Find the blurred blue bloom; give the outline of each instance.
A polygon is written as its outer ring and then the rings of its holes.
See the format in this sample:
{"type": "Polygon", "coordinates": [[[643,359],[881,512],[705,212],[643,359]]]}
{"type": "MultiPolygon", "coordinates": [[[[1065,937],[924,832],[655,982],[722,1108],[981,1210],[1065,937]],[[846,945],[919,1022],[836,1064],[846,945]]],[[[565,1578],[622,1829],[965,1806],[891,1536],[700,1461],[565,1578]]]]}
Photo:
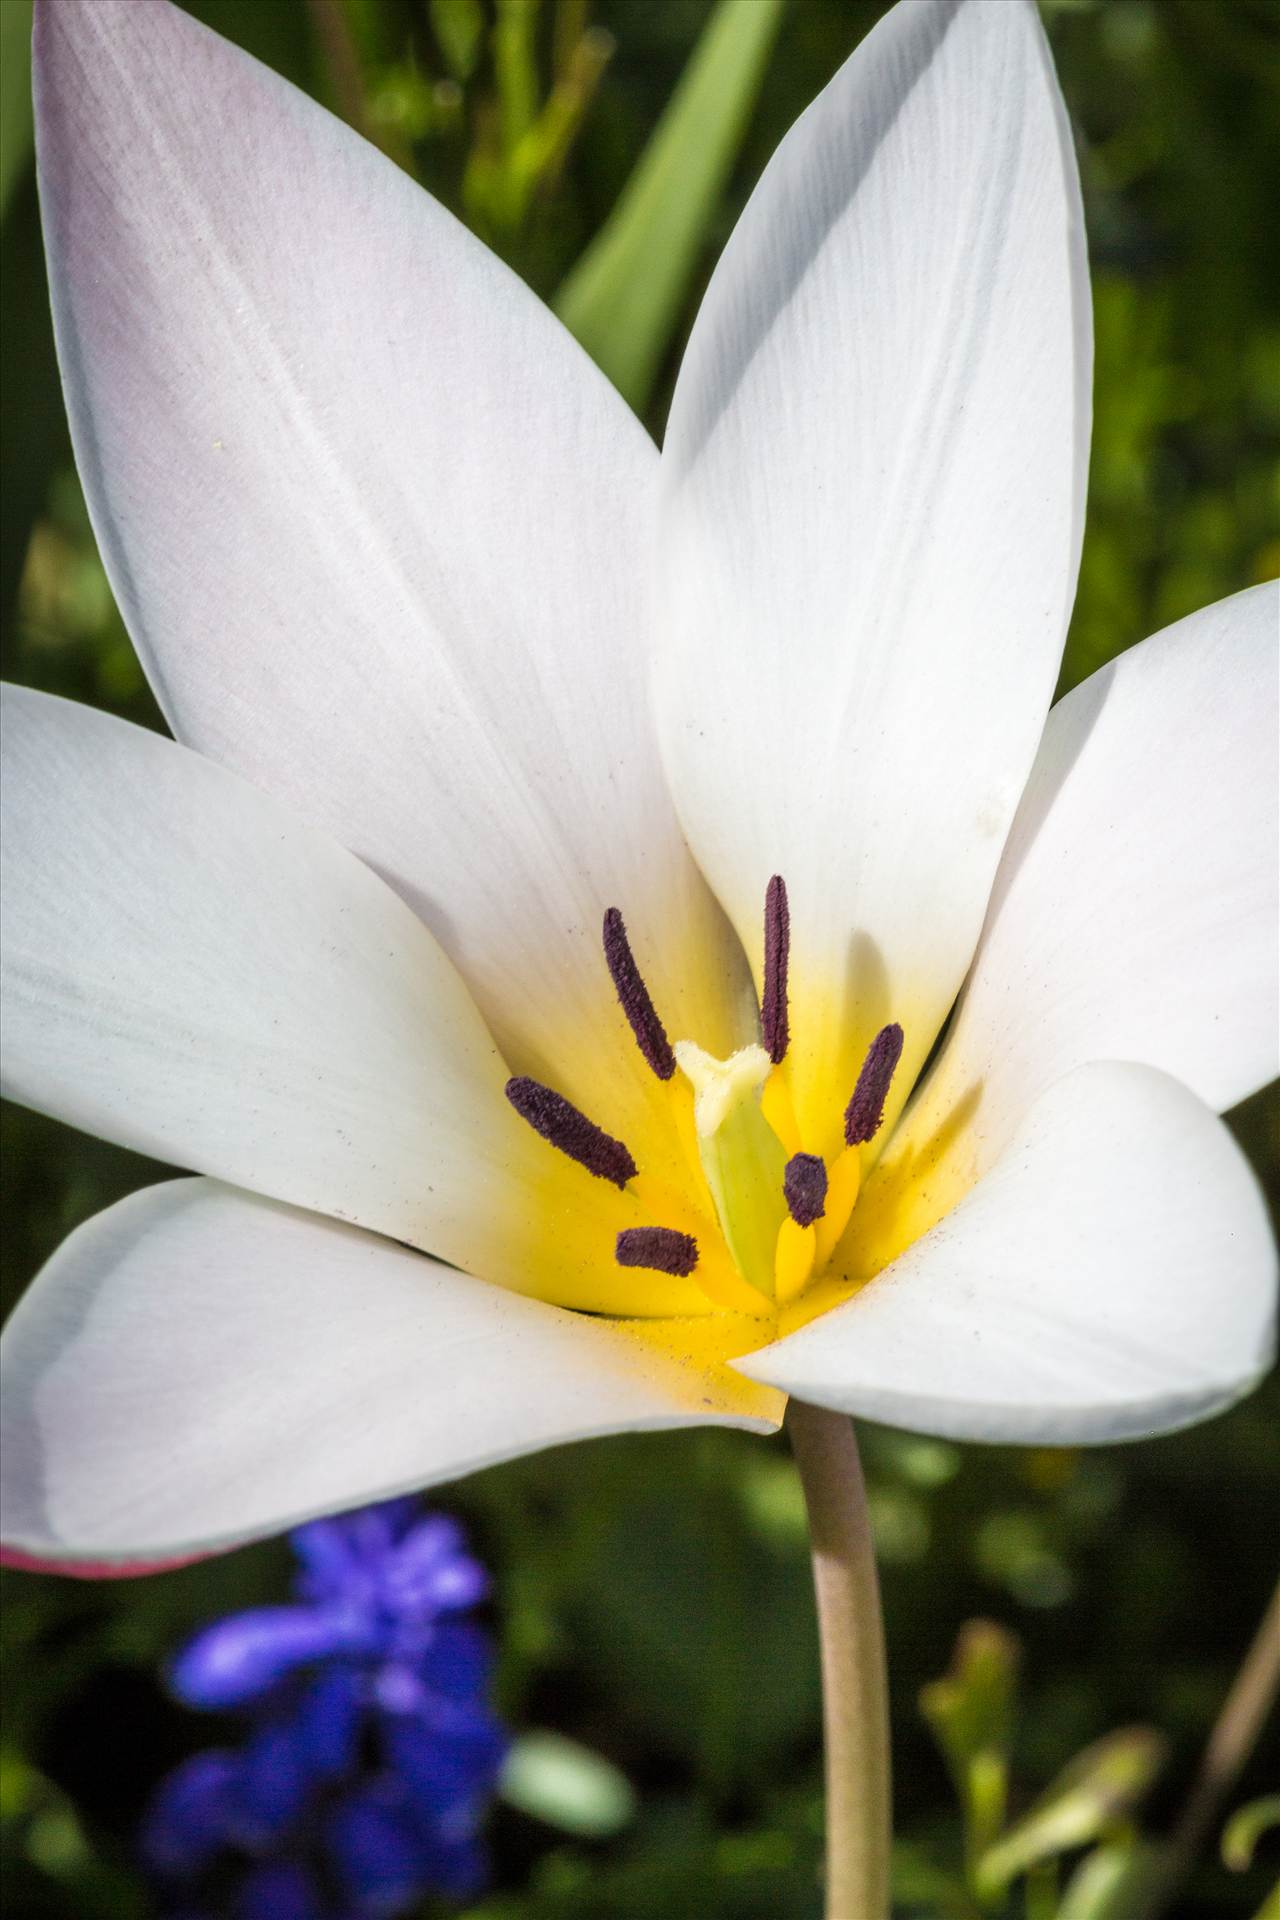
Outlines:
{"type": "Polygon", "coordinates": [[[177,1657],[170,1680],[177,1696],[192,1708],[243,1710],[251,1722],[242,1745],[199,1752],[162,1781],[144,1823],[143,1848],[148,1865],[185,1917],[226,1913],[238,1920],[389,1920],[428,1892],[465,1899],[483,1883],[486,1865],[477,1830],[507,1750],[504,1733],[486,1702],[492,1655],[483,1630],[462,1616],[487,1594],[487,1578],[453,1521],[404,1498],[299,1528],[290,1536],[300,1564],[293,1604],[233,1614],[199,1634],[177,1657]]]}

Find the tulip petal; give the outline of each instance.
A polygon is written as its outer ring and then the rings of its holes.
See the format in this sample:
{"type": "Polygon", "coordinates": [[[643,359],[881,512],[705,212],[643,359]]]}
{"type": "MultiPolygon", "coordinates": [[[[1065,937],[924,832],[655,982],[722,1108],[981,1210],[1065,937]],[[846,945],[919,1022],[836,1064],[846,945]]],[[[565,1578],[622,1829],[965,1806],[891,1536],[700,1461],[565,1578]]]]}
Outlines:
{"type": "Polygon", "coordinates": [[[478,1282],[392,1243],[200,1179],[149,1187],[88,1222],[64,1243],[21,1302],[4,1333],[1,1462],[4,1539],[45,1564],[150,1560],[229,1547],[320,1514],[450,1479],[537,1448],[606,1433],[707,1423],[769,1429],[778,1425],[778,1398],[722,1368],[683,1366],[621,1329],[478,1282]]]}
{"type": "Polygon", "coordinates": [[[355,857],[233,773],[169,741],[84,707],[18,688],[4,689],[5,803],[1,825],[5,908],[0,933],[5,1011],[4,1090],[18,1100],[126,1146],[406,1241],[503,1284],[605,1312],[693,1312],[707,1303],[691,1282],[625,1274],[611,1258],[616,1234],[639,1209],[538,1140],[502,1097],[507,1071],[459,975],[408,906],[355,857]]]}
{"type": "Polygon", "coordinates": [[[104,560],[129,630],[177,738],[244,773],[366,859],[414,906],[463,973],[513,1068],[553,1082],[582,1105],[608,1070],[612,1129],[628,1138],[661,1093],[635,1050],[600,953],[603,910],[623,908],[658,1002],[675,1030],[731,1047],[717,988],[737,948],[686,850],[665,790],[642,682],[643,577],[658,457],[643,429],[558,322],[502,264],[399,169],[282,79],[160,0],[50,0],[37,11],[36,58],[40,176],[56,331],[77,457],[104,560]]]}
{"type": "Polygon", "coordinates": [[[768,167],[713,276],[680,376],[663,453],[664,644],[658,674],[660,735],[676,802],[695,854],[758,965],[764,885],[778,871],[790,888],[793,1084],[806,1147],[835,1145],[834,1083],[848,1093],[871,1038],[890,1019],[907,1029],[895,1104],[910,1085],[960,984],[978,935],[993,873],[1044,723],[1074,590],[1084,508],[1091,359],[1090,309],[1075,159],[1046,45],[1030,0],[920,0],[892,9],[794,128],[768,167]]]}
{"type": "Polygon", "coordinates": [[[1028,1444],[1083,1444],[1139,1437],[1188,1425],[1229,1405],[1253,1386],[1274,1355],[1276,1264],[1265,1205],[1247,1163],[1224,1126],[1188,1088],[1149,1066],[1097,1061],[1077,1069],[1042,1094],[986,1177],[950,1213],[846,1302],[770,1348],[735,1363],[740,1371],[809,1401],[942,1437],[1028,1444]]]}
{"type": "MultiPolygon", "coordinates": [[[[1089,1058],[1120,1058],[1158,1065],[1221,1111],[1280,1073],[1280,909],[1276,855],[1280,785],[1280,587],[1273,581],[1197,612],[1113,661],[1055,706],[1001,864],[975,961],[938,1063],[903,1120],[881,1166],[891,1186],[897,1164],[937,1140],[930,1173],[939,1211],[991,1165],[1022,1115],[1043,1088],[1089,1058]]],[[[878,1211],[876,1176],[859,1206],[864,1222],[878,1211]]]]}

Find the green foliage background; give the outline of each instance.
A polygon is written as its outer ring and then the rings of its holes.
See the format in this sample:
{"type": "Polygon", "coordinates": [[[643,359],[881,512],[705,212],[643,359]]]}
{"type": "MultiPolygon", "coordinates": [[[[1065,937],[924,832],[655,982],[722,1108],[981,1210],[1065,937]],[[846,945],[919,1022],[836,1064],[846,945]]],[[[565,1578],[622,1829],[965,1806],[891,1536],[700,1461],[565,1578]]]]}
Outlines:
{"type": "MultiPolygon", "coordinates": [[[[820,1823],[817,1679],[801,1504],[785,1445],[712,1432],[596,1443],[492,1471],[444,1492],[496,1570],[502,1705],[514,1725],[566,1734],[578,1748],[536,1747],[494,1826],[499,1881],[472,1920],[782,1920],[816,1913],[820,1823]]],[[[675,363],[707,273],[761,167],[785,130],[884,9],[874,0],[729,1],[686,84],[685,111],[632,175],[713,11],[708,0],[195,0],[191,10],[354,119],[478,229],[579,332],[660,435],[675,363]]],[[[1082,156],[1094,274],[1098,375],[1090,519],[1064,685],[1194,607],[1280,572],[1280,15],[1272,0],[1043,0],[1082,156]]],[[[1214,1425],[1164,1441],[1087,1453],[960,1449],[872,1429],[867,1436],[893,1676],[903,1912],[959,1913],[930,1875],[960,1862],[960,1828],[944,1766],[917,1707],[918,1688],[945,1668],[958,1626],[975,1613],[998,1618],[1024,1641],[1024,1706],[1014,1744],[1017,1807],[1089,1740],[1128,1721],[1160,1727],[1170,1756],[1147,1811],[1152,1832],[1166,1824],[1275,1578],[1280,1514],[1279,1392],[1276,1379],[1214,1425]]],[[[103,1586],[8,1574],[3,1618],[9,1700],[0,1770],[11,1913],[126,1917],[149,1910],[129,1850],[142,1799],[165,1767],[209,1736],[163,1697],[156,1667],[184,1633],[215,1611],[282,1594],[287,1556],[273,1543],[173,1575],[103,1586]]],[[[30,0],[2,0],[3,467],[0,567],[6,675],[153,723],[157,719],[97,562],[72,464],[54,364],[29,151],[25,62],[30,0]]],[[[4,1110],[6,1307],[72,1225],[164,1171],[21,1110],[4,1110]]],[[[1174,1910],[1188,1920],[1254,1913],[1275,1874],[1274,1835],[1245,1874],[1205,1861],[1174,1910]]],[[[1231,1118],[1273,1192],[1278,1126],[1273,1092],[1231,1118]]],[[[1280,1780],[1280,1745],[1272,1727],[1239,1790],[1241,1800],[1280,1780]]]]}

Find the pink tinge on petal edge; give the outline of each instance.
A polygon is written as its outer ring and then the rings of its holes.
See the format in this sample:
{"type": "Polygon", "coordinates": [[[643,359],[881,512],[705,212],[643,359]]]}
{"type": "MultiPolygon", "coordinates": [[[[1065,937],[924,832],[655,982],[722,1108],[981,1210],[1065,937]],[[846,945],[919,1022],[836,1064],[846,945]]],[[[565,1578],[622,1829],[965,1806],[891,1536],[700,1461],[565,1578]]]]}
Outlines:
{"type": "Polygon", "coordinates": [[[116,1579],[143,1576],[177,1569],[216,1556],[206,1553],[190,1554],[167,1560],[106,1562],[44,1559],[15,1548],[0,1546],[0,1564],[27,1571],[58,1574],[82,1579],[116,1579]]]}

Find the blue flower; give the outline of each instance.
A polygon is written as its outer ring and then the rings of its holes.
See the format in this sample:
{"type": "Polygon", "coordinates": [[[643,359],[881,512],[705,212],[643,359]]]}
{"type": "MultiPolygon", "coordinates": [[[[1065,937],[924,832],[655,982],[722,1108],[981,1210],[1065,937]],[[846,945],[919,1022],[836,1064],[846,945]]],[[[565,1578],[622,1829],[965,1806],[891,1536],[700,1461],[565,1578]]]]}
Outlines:
{"type": "Polygon", "coordinates": [[[238,1920],[390,1920],[429,1891],[461,1899],[479,1890],[487,1867],[477,1832],[506,1753],[506,1736],[487,1703],[492,1658],[488,1637],[466,1615],[488,1592],[486,1572],[468,1552],[457,1524],[404,1498],[301,1527],[290,1538],[300,1564],[292,1604],[244,1611],[206,1628],[177,1656],[170,1679],[177,1697],[198,1710],[241,1710],[249,1721],[242,1745],[197,1753],[160,1784],[144,1824],[143,1852],[152,1871],[188,1912],[230,1913],[238,1920]]]}

